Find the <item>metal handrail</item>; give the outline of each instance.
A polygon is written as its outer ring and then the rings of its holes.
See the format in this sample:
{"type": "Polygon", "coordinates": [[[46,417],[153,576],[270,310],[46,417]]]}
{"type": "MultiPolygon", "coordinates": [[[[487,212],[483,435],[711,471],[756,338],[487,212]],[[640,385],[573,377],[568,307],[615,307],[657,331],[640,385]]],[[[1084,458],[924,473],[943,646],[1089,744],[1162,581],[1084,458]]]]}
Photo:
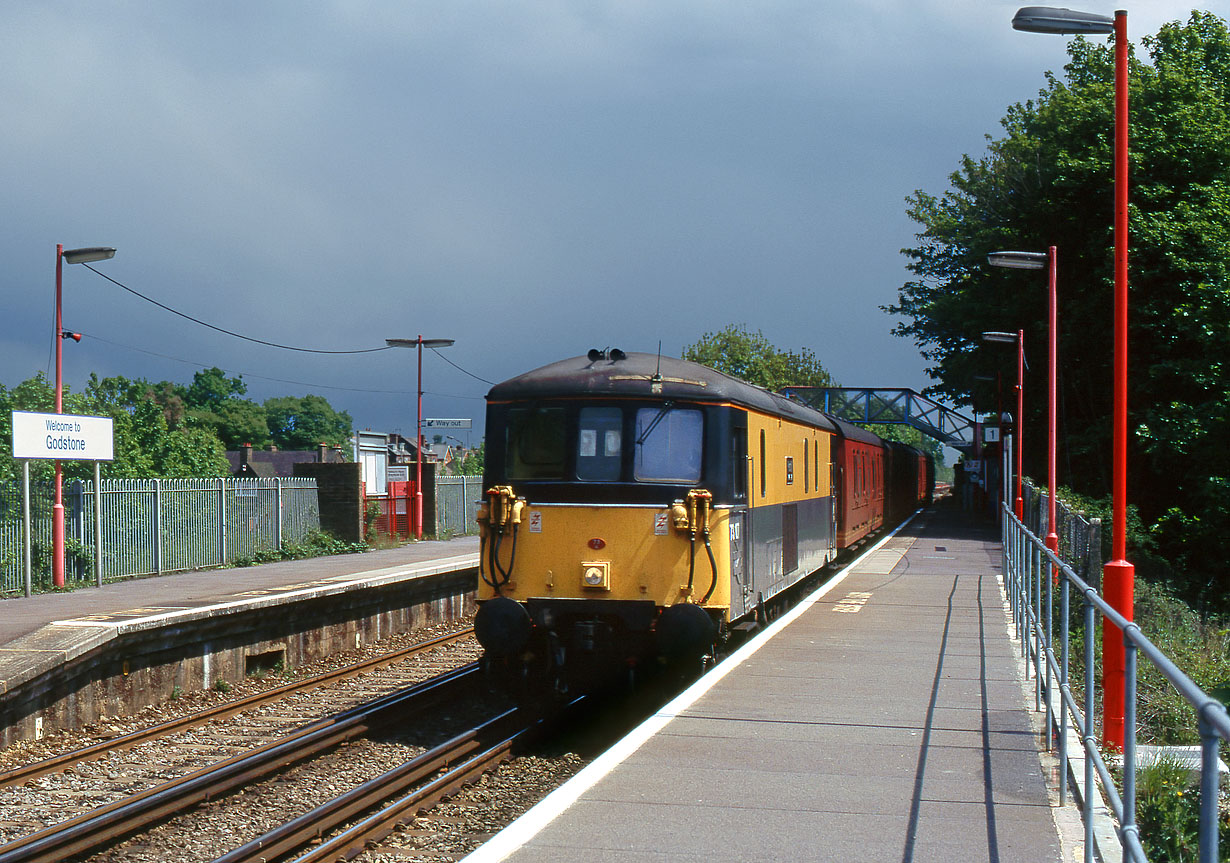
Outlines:
{"type": "Polygon", "coordinates": [[[1082,740],[1085,751],[1085,791],[1082,810],[1085,834],[1084,853],[1087,863],[1093,861],[1093,773],[1095,769],[1112,811],[1119,822],[1117,833],[1131,860],[1146,861],[1135,818],[1136,796],[1136,710],[1138,654],[1142,653],[1195,709],[1202,746],[1201,801],[1199,816],[1199,860],[1203,863],[1218,861],[1218,761],[1220,740],[1230,740],[1230,717],[1221,702],[1206,693],[1142,633],[1138,625],[1126,619],[1085,582],[1005,505],[1002,517],[1005,585],[1027,672],[1032,664],[1035,685],[1035,708],[1041,711],[1044,692],[1048,749],[1052,725],[1051,702],[1053,681],[1058,683],[1063,705],[1058,720],[1061,776],[1060,803],[1066,803],[1068,760],[1066,736],[1068,713],[1083,732],[1082,740]],[[1123,792],[1121,797],[1100,752],[1093,724],[1096,615],[1123,632],[1125,648],[1125,733],[1123,759],[1123,792]],[[1068,671],[1070,589],[1075,588],[1085,599],[1085,712],[1073,698],[1068,671]],[[1061,648],[1057,659],[1052,631],[1054,588],[1060,587],[1061,648]]]}

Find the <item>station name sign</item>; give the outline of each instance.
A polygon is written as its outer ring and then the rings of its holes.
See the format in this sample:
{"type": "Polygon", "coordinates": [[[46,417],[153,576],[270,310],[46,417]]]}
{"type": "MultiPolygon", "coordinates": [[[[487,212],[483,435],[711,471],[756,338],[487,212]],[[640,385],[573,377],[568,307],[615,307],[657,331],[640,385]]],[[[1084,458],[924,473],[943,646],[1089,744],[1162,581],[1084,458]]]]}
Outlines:
{"type": "Polygon", "coordinates": [[[438,419],[424,419],[423,423],[423,427],[427,429],[472,429],[472,420],[468,418],[462,419],[438,419]]]}
{"type": "Polygon", "coordinates": [[[47,414],[13,411],[12,416],[13,438],[13,457],[20,459],[44,459],[110,461],[114,458],[113,418],[59,414],[47,414]]]}

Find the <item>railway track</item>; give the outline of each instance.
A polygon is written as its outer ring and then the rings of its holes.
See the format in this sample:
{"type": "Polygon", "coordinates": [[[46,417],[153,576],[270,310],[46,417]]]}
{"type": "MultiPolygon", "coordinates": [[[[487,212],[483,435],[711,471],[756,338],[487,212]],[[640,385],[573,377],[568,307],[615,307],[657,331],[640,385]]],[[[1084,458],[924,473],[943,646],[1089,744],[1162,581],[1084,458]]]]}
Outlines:
{"type": "Polygon", "coordinates": [[[514,747],[525,744],[580,705],[579,700],[550,720],[527,715],[523,709],[512,708],[436,747],[218,858],[214,863],[267,863],[288,858],[291,853],[304,852],[293,859],[298,863],[321,863],[325,861],[352,860],[412,821],[423,810],[428,809],[512,756],[514,747]]]}
{"type": "MultiPolygon", "coordinates": [[[[16,765],[0,773],[0,851],[7,852],[12,844],[49,826],[76,818],[121,800],[273,742],[322,719],[434,677],[440,673],[474,661],[479,651],[468,629],[406,644],[408,637],[394,638],[395,650],[369,651],[363,659],[249,697],[216,705],[180,717],[64,751],[54,751],[33,763],[16,765]]],[[[51,746],[66,747],[68,734],[56,741],[39,744],[45,755],[51,746]]],[[[11,762],[23,752],[20,748],[3,754],[11,762]]],[[[177,702],[167,708],[182,709],[177,702]]]]}
{"type": "Polygon", "coordinates": [[[48,774],[62,771],[68,767],[128,749],[143,743],[234,716],[284,699],[294,694],[312,690],[378,670],[439,647],[472,637],[472,627],[407,646],[242,698],[213,706],[28,764],[0,771],[0,788],[29,781],[48,774]]]}
{"type": "Polygon", "coordinates": [[[454,702],[479,681],[478,665],[474,662],[448,674],[319,721],[245,753],[130,796],[19,839],[0,847],[0,863],[49,863],[96,852],[137,831],[144,830],[176,814],[266,778],[308,758],[362,736],[372,734],[390,724],[454,702]]]}

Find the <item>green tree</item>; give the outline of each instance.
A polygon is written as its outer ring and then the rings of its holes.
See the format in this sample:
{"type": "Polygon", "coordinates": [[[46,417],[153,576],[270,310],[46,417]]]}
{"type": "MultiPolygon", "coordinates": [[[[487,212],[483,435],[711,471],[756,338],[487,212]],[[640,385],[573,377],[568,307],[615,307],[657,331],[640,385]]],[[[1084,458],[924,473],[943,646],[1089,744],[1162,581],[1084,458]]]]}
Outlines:
{"type": "MultiPolygon", "coordinates": [[[[111,417],[114,430],[114,460],[100,465],[104,477],[199,477],[224,475],[230,472],[222,445],[216,436],[207,430],[190,428],[169,429],[162,408],[153,397],[154,387],[145,381],[118,377],[102,378],[92,375],[83,393],[74,393],[66,386],[64,396],[65,413],[111,417]]],[[[39,373],[10,390],[0,385],[0,432],[6,452],[11,453],[12,434],[11,412],[15,410],[47,413],[54,411],[54,387],[39,373]]],[[[64,461],[63,465],[65,477],[85,479],[93,474],[90,462],[64,461]]],[[[37,461],[32,464],[32,476],[41,480],[50,480],[53,469],[51,461],[37,461]]],[[[3,478],[15,482],[20,476],[20,465],[7,455],[3,461],[3,478]]]]}
{"type": "Polygon", "coordinates": [[[351,437],[353,422],[348,412],[334,410],[326,399],[318,395],[306,395],[300,398],[288,396],[266,400],[263,405],[267,417],[268,429],[274,443],[283,449],[294,450],[310,449],[322,442],[336,447],[345,445],[351,437]]]}
{"type": "Polygon", "coordinates": [[[235,450],[247,443],[259,448],[266,446],[271,440],[264,408],[252,400],[241,398],[247,391],[247,386],[240,376],[228,378],[222,368],[212,367],[195,373],[192,384],[186,387],[163,382],[154,389],[154,398],[162,406],[170,427],[175,428],[181,421],[193,427],[210,431],[220,439],[226,449],[235,450]]]}
{"type": "Polygon", "coordinates": [[[195,372],[193,382],[184,392],[184,400],[187,408],[202,410],[216,410],[229,400],[246,394],[247,388],[241,377],[227,378],[223,369],[215,367],[195,372]]]}
{"type": "MultiPolygon", "coordinates": [[[[1063,78],[1050,74],[1036,100],[1011,106],[982,158],[963,157],[948,190],[937,196],[920,190],[907,199],[909,216],[922,226],[917,246],[905,250],[913,276],[886,312],[906,318],[894,331],[915,340],[933,364],[934,391],[962,405],[971,403],[974,376],[1009,364],[1012,358],[977,343],[981,331],[1025,329],[1030,366],[1026,383],[1026,429],[1043,429],[1047,370],[1045,281],[1038,272],[991,271],[985,255],[999,249],[1059,249],[1061,391],[1060,452],[1061,480],[1094,497],[1109,490],[1112,329],[1113,52],[1110,46],[1077,38],[1071,44],[1063,78]]],[[[1129,494],[1190,598],[1223,604],[1221,539],[1230,527],[1227,497],[1230,451],[1220,443],[1230,431],[1230,379],[1222,372],[1230,343],[1230,39],[1225,22],[1209,13],[1193,12],[1187,23],[1172,22],[1144,41],[1150,61],[1131,60],[1131,261],[1129,494]]],[[[1045,469],[1045,436],[1026,432],[1026,471],[1038,477],[1045,469]]]]}
{"type": "Polygon", "coordinates": [[[480,443],[477,447],[468,451],[462,460],[459,469],[459,474],[467,476],[476,476],[480,475],[484,472],[485,460],[485,441],[480,443]]]}
{"type": "Polygon", "coordinates": [[[744,325],[730,324],[721,331],[705,333],[697,343],[685,347],[682,355],[684,359],[699,363],[754,384],[776,391],[788,386],[835,386],[832,377],[822,366],[812,351],[803,347],[799,352],[779,351],[759,330],[751,334],[744,325]]]}
{"type": "Polygon", "coordinates": [[[266,412],[262,405],[247,399],[229,398],[212,410],[192,409],[187,411],[187,418],[191,426],[209,430],[221,440],[226,450],[236,450],[249,443],[258,448],[264,448],[271,440],[266,412]]]}

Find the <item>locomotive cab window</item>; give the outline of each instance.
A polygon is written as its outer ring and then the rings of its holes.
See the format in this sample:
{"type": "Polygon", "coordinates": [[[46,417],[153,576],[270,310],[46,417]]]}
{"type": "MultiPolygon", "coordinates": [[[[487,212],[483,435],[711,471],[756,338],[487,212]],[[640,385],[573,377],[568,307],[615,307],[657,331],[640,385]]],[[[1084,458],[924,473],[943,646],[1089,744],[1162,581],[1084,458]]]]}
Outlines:
{"type": "Polygon", "coordinates": [[[509,411],[506,444],[506,456],[507,472],[510,479],[561,479],[564,473],[566,449],[565,444],[565,414],[563,408],[514,408],[509,411]]]}
{"type": "Polygon", "coordinates": [[[685,482],[698,482],[701,476],[703,433],[703,413],[698,409],[672,409],[668,405],[657,408],[643,408],[637,411],[635,425],[634,479],[638,481],[685,482]]]}
{"type": "Polygon", "coordinates": [[[593,407],[580,409],[578,418],[576,472],[578,479],[586,481],[616,481],[620,479],[622,462],[622,410],[615,407],[593,407]]]}

